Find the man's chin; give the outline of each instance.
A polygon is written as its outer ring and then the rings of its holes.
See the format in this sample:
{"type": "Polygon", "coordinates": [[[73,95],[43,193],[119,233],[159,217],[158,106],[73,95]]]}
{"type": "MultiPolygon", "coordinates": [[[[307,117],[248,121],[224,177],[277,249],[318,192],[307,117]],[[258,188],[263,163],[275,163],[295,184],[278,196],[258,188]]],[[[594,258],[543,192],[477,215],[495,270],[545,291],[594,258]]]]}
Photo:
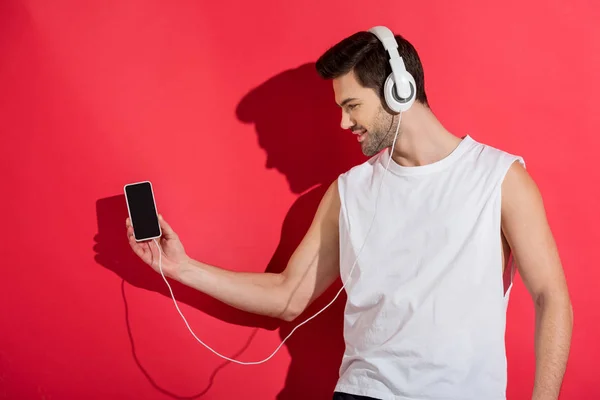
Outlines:
{"type": "Polygon", "coordinates": [[[368,157],[371,157],[376,155],[386,148],[388,147],[383,145],[382,144],[379,148],[372,146],[370,146],[368,142],[364,141],[366,142],[361,143],[361,149],[363,154],[368,157]]]}
{"type": "Polygon", "coordinates": [[[363,143],[361,145],[361,149],[363,154],[368,157],[371,157],[378,153],[377,151],[374,151],[374,149],[363,143]]]}

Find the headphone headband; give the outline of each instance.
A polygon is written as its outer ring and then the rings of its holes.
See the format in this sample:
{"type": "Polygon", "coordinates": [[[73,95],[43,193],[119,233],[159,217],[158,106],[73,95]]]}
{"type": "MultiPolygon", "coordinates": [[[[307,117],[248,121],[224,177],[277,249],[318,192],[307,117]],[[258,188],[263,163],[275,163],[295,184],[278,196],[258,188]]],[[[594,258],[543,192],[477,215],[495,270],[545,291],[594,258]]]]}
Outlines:
{"type": "Polygon", "coordinates": [[[394,82],[386,82],[386,86],[390,86],[391,91],[396,93],[390,93],[398,99],[386,99],[391,108],[396,111],[408,109],[413,103],[415,98],[416,86],[413,77],[407,71],[403,60],[398,51],[398,44],[391,30],[384,26],[376,26],[368,30],[374,34],[380,41],[389,55],[389,62],[392,70],[391,77],[394,82]]]}

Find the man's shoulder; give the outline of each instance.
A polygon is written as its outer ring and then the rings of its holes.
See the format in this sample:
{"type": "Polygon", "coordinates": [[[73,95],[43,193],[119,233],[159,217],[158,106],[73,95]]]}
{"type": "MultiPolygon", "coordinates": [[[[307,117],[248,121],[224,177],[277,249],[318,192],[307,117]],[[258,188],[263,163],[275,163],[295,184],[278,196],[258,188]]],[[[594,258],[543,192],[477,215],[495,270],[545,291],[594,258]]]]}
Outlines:
{"type": "Polygon", "coordinates": [[[501,145],[495,145],[488,142],[475,140],[471,138],[473,144],[469,155],[465,158],[465,162],[459,172],[480,182],[485,182],[493,188],[500,188],[511,168],[516,164],[520,164],[518,167],[526,168],[524,156],[512,151],[501,145]]]}
{"type": "Polygon", "coordinates": [[[501,146],[490,144],[489,142],[477,140],[470,137],[470,139],[473,143],[471,158],[478,166],[492,168],[499,167],[503,169],[507,164],[511,165],[513,162],[517,161],[524,165],[525,165],[524,157],[501,146]]]}
{"type": "Polygon", "coordinates": [[[369,187],[368,182],[372,180],[374,176],[378,173],[377,170],[381,163],[380,160],[383,152],[382,152],[370,157],[363,162],[352,167],[339,175],[336,181],[338,191],[340,198],[343,202],[347,195],[348,196],[356,193],[356,190],[362,190],[369,187]]]}
{"type": "Polygon", "coordinates": [[[384,151],[382,151],[375,155],[370,157],[365,161],[354,166],[350,168],[346,171],[340,174],[338,179],[342,180],[346,180],[350,178],[355,177],[362,176],[366,174],[371,174],[373,170],[379,163],[384,151]]]}

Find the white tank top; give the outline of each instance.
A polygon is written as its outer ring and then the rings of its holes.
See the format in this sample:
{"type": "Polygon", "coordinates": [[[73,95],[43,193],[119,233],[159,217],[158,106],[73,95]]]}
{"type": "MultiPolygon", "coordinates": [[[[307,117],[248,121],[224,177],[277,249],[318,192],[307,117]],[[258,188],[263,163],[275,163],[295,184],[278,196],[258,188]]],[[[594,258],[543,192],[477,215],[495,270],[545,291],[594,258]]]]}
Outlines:
{"type": "Polygon", "coordinates": [[[435,163],[414,167],[404,167],[391,160],[379,197],[374,225],[350,279],[348,274],[363,243],[374,213],[377,194],[390,154],[386,150],[341,175],[338,180],[341,201],[340,224],[340,270],[347,294],[344,322],[345,349],[336,390],[380,399],[409,400],[504,400],[507,381],[507,367],[504,342],[506,309],[514,272],[512,262],[507,268],[511,282],[505,292],[502,269],[503,250],[501,236],[501,183],[513,161],[524,163],[522,158],[478,142],[467,135],[450,155],[435,163]]]}

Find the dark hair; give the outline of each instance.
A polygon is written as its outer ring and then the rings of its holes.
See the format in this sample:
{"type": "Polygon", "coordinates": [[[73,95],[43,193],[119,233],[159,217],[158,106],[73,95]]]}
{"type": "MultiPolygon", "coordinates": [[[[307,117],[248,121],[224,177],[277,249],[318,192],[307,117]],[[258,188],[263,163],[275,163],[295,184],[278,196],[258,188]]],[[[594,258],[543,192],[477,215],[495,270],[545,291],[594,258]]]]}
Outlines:
{"type": "MultiPolygon", "coordinates": [[[[384,104],[383,86],[387,77],[391,72],[388,53],[375,35],[369,32],[361,31],[346,38],[327,50],[316,62],[316,68],[319,75],[325,79],[333,79],[345,75],[353,69],[359,83],[364,87],[371,88],[377,92],[384,104]]],[[[411,73],[415,80],[417,91],[416,100],[429,107],[424,86],[424,76],[422,64],[414,46],[400,35],[395,35],[398,46],[399,55],[403,58],[407,71],[411,73]]]]}

